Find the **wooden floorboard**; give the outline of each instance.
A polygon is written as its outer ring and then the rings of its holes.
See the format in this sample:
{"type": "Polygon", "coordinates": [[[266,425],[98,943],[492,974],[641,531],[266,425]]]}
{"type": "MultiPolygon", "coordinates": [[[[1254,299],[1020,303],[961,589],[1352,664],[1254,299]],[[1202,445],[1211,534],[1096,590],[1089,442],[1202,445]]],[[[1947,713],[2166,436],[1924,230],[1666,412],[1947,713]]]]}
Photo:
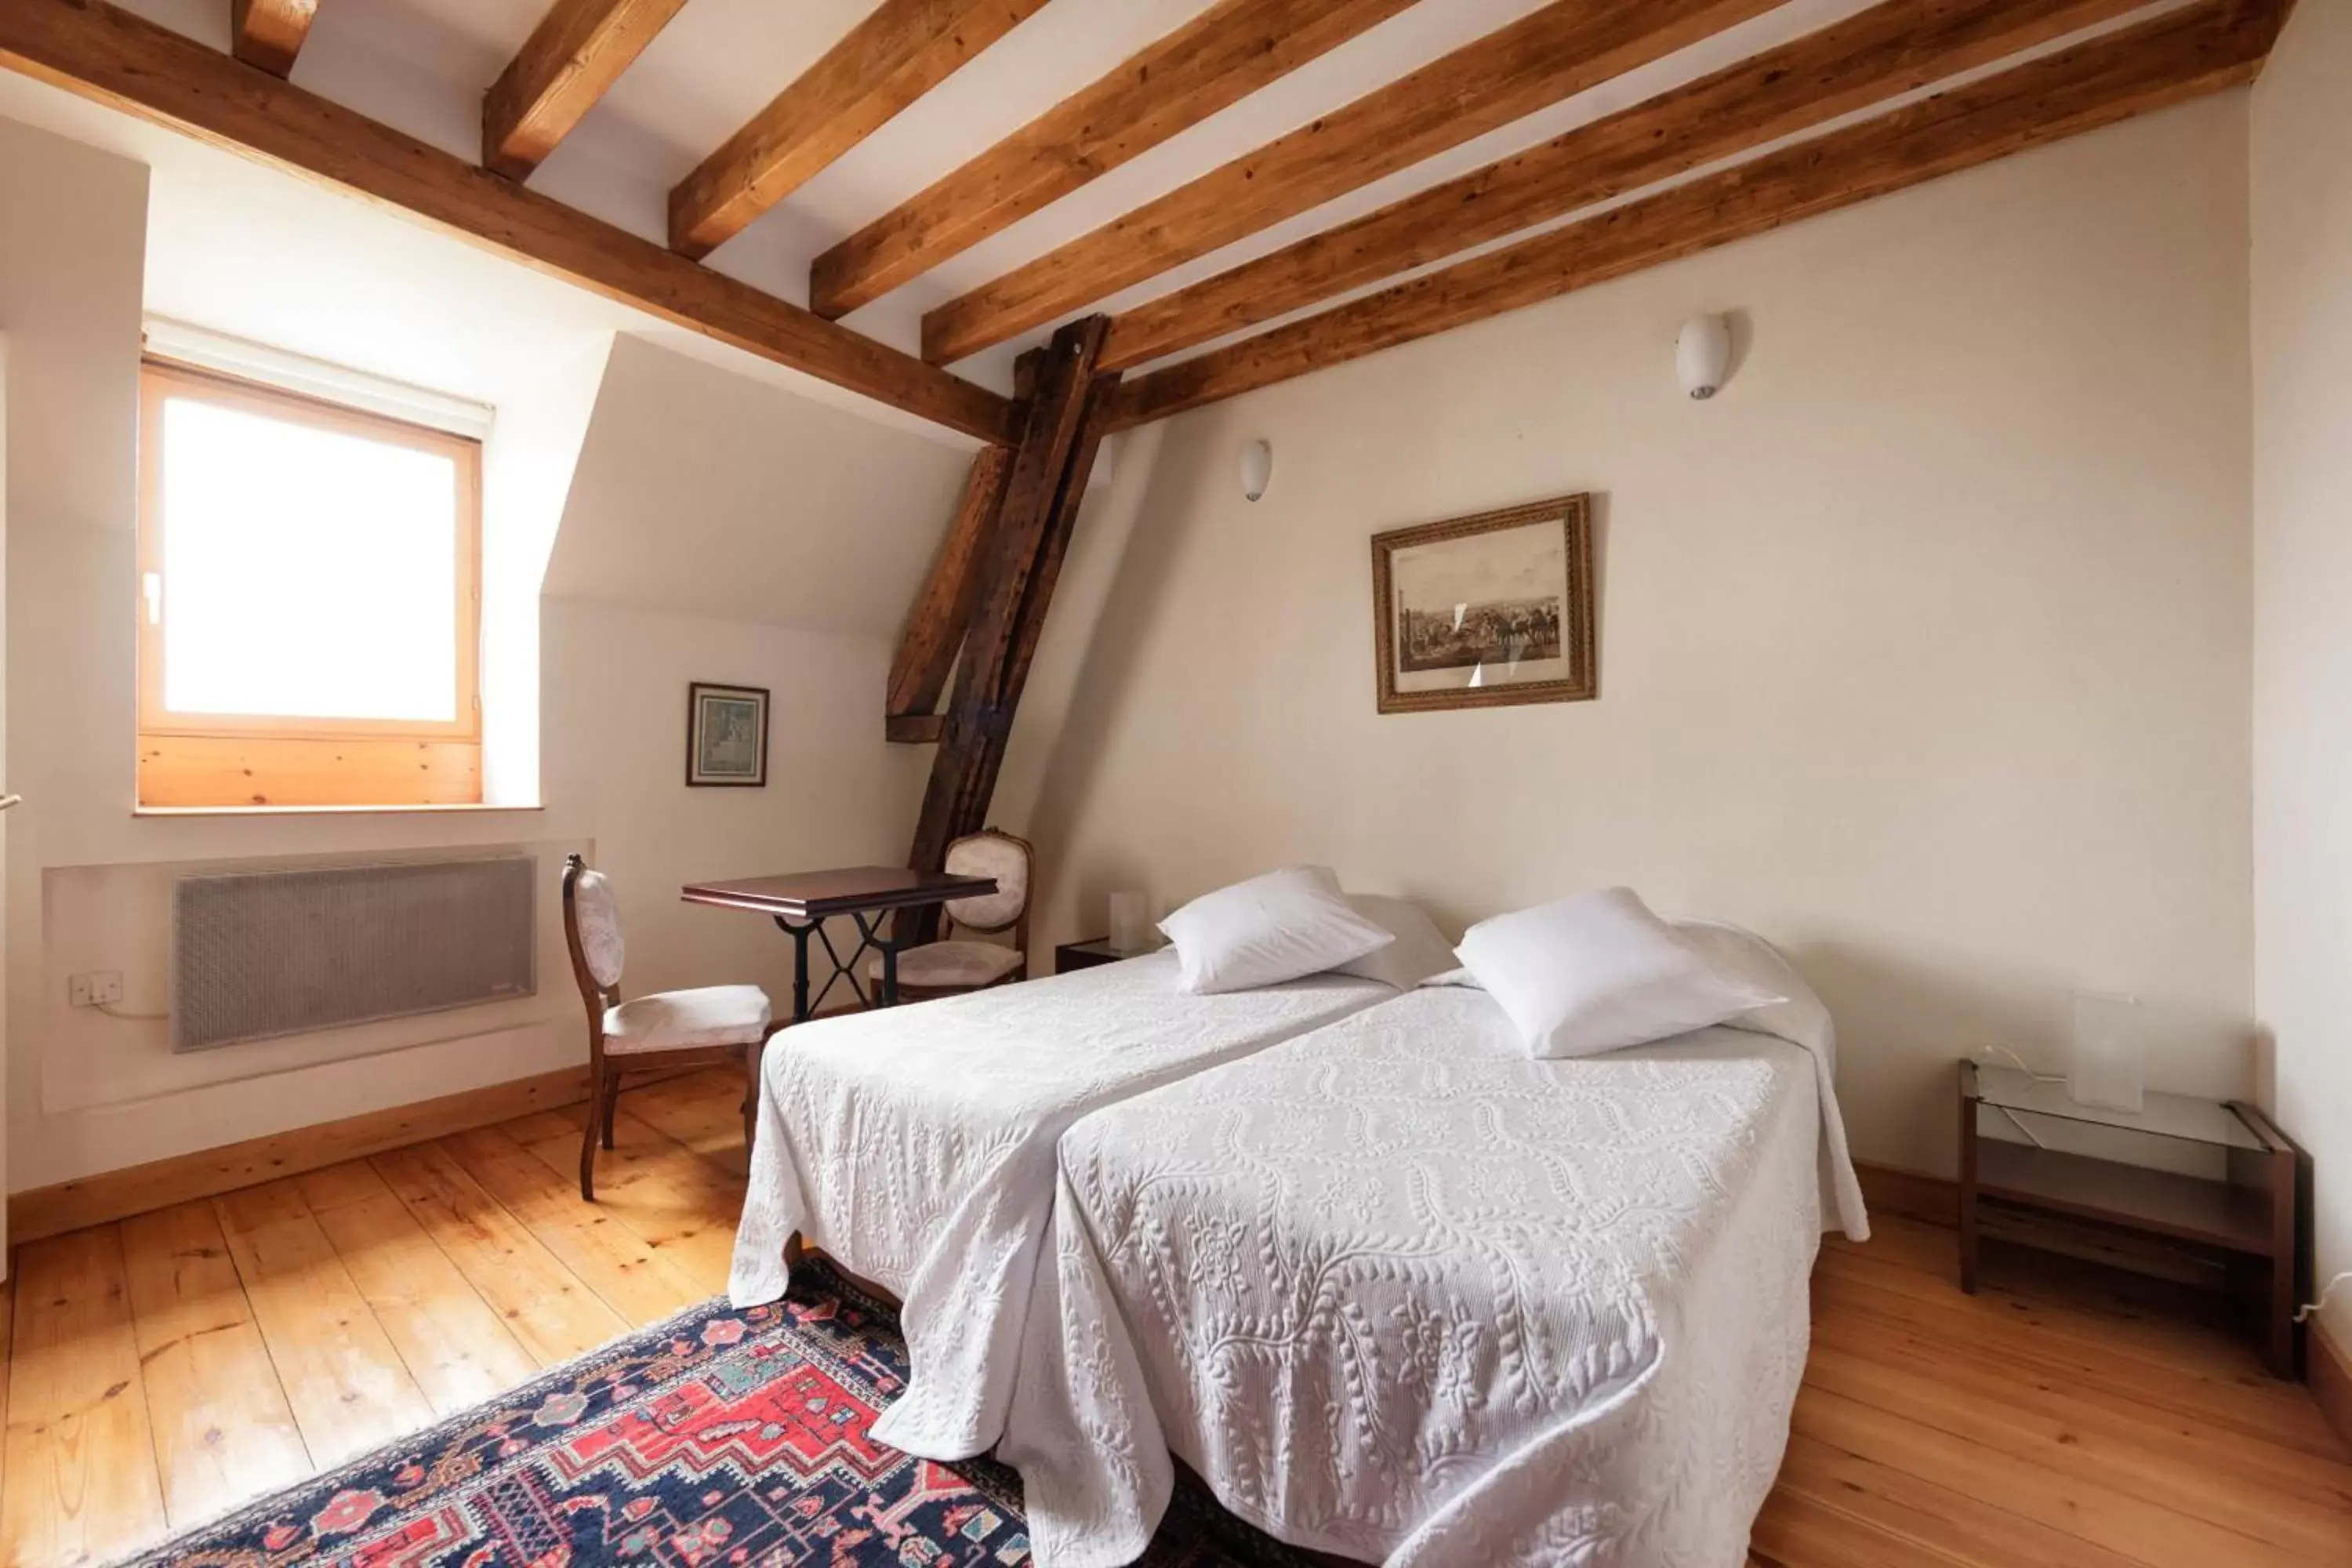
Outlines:
{"type": "Polygon", "coordinates": [[[523,1224],[473,1179],[445,1147],[434,1144],[376,1155],[373,1163],[410,1213],[541,1368],[583,1353],[625,1332],[629,1325],[569,1269],[523,1224]]]}
{"type": "Polygon", "coordinates": [[[397,1352],[393,1340],[291,1180],[283,1179],[212,1200],[290,1408],[314,1463],[328,1468],[429,1423],[434,1411],[397,1352]]]}
{"type": "Polygon", "coordinates": [[[446,1415],[478,1405],[528,1379],[542,1365],[374,1168],[364,1161],[355,1161],[294,1178],[299,1191],[425,1398],[438,1415],[446,1415]]]}
{"type": "Polygon", "coordinates": [[[311,1462],[210,1200],[198,1199],[121,1222],[131,1315],[167,1515],[174,1527],[191,1525],[226,1511],[255,1494],[292,1483],[311,1473],[311,1462]]]}
{"type": "Polygon", "coordinates": [[[120,1230],[108,1225],[28,1245],[18,1250],[12,1271],[16,1306],[10,1337],[5,1459],[0,1459],[0,1555],[12,1564],[90,1564],[109,1562],[162,1533],[165,1517],[131,1316],[120,1230]]]}
{"type": "Polygon", "coordinates": [[[570,1173],[558,1173],[500,1130],[493,1127],[445,1139],[444,1147],[478,1183],[520,1220],[568,1269],[626,1321],[635,1325],[663,1320],[712,1295],[602,1205],[581,1203],[570,1173]]]}
{"type": "MultiPolygon", "coordinates": [[[[599,1152],[597,1205],[577,1197],[581,1109],[552,1110],[20,1247],[0,1315],[6,1441],[0,1466],[0,1562],[30,1565],[97,1563],[413,1428],[626,1330],[662,1320],[723,1289],[743,1184],[737,1073],[714,1070],[625,1093],[613,1151],[599,1152]]],[[[1950,1231],[1885,1216],[1868,1245],[1827,1241],[1814,1280],[1815,1344],[1779,1487],[1757,1521],[1751,1563],[1769,1568],[2263,1568],[2352,1563],[2352,1459],[2303,1388],[2268,1379],[2250,1348],[2149,1285],[1992,1258],[1979,1295],[1958,1292],[1950,1231]]]]}
{"type": "MultiPolygon", "coordinates": [[[[598,1205],[699,1288],[706,1298],[725,1291],[732,1254],[734,1227],[740,1210],[743,1181],[638,1120],[631,1110],[623,1109],[614,1117],[615,1148],[599,1151],[596,1184],[598,1205]]],[[[545,1129],[536,1137],[529,1128],[519,1141],[555,1173],[573,1173],[586,1107],[572,1107],[529,1119],[545,1129]]]]}

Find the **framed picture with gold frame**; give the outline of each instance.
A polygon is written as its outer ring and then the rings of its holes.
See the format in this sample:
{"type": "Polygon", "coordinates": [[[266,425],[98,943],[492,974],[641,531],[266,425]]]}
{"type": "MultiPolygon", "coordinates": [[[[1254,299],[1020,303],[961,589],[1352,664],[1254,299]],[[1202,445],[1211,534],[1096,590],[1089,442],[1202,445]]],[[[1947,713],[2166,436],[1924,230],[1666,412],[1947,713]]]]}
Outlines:
{"type": "Polygon", "coordinates": [[[1579,493],[1517,507],[1384,531],[1371,538],[1379,711],[1386,713],[1590,700],[1597,694],[1594,602],[1590,496],[1579,493]]]}

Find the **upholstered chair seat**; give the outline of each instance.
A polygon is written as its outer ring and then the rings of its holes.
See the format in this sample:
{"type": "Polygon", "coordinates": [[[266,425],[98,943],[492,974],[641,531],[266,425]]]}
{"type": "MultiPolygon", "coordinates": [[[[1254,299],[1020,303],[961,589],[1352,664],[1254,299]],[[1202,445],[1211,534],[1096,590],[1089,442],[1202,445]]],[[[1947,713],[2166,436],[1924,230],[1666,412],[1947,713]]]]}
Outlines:
{"type": "MultiPolygon", "coordinates": [[[[898,960],[897,975],[899,985],[929,989],[975,989],[990,986],[1024,965],[1024,953],[1007,945],[970,941],[947,941],[908,950],[898,960]]],[[[882,974],[882,963],[878,958],[869,962],[868,977],[878,984],[882,974]]]]}
{"type": "Polygon", "coordinates": [[[607,1009],[604,1016],[606,1052],[617,1055],[665,1050],[755,1045],[766,1037],[771,1021],[771,1004],[763,990],[752,984],[713,986],[648,994],[627,1000],[607,1009]]]}
{"type": "Polygon", "coordinates": [[[765,1041],[777,1027],[767,994],[755,984],[724,984],[648,994],[624,1000],[619,988],[627,952],[616,898],[609,879],[574,855],[567,858],[562,892],[566,935],[575,977],[587,1012],[591,1096],[581,1152],[580,1184],[583,1199],[593,1202],[594,1157],[600,1138],[605,1149],[614,1147],[614,1120],[624,1075],[685,1069],[738,1060],[747,1079],[742,1110],[747,1153],[755,1131],[759,1070],[765,1041]]]}
{"type": "MultiPolygon", "coordinates": [[[[944,869],[955,875],[992,878],[996,885],[992,892],[948,901],[943,907],[947,939],[902,951],[895,961],[898,998],[910,1001],[950,995],[1027,978],[1028,916],[1034,874],[1032,846],[1021,838],[992,828],[954,840],[945,851],[944,869]],[[958,932],[1011,936],[1009,944],[962,940],[958,932]]],[[[867,966],[866,974],[877,994],[883,967],[878,957],[867,966]]]]}

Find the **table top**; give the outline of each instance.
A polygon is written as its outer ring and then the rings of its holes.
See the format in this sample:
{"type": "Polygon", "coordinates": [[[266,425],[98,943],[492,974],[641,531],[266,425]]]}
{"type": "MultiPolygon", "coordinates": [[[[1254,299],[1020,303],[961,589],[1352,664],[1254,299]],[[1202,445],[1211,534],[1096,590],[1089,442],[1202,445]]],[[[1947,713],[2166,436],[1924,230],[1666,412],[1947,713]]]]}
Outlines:
{"type": "Polygon", "coordinates": [[[903,868],[866,866],[791,873],[688,885],[681,889],[681,900],[803,920],[868,911],[911,908],[996,892],[994,879],[910,870],[903,868]]]}
{"type": "Polygon", "coordinates": [[[2261,1151],[2270,1149],[2270,1142],[2247,1124],[2229,1102],[2153,1091],[2144,1094],[2142,1110],[2137,1112],[2084,1105],[2072,1100],[2065,1081],[2041,1079],[2014,1068],[1971,1064],[1975,1100],[2011,1113],[2086,1123],[2210,1145],[2261,1151]]]}

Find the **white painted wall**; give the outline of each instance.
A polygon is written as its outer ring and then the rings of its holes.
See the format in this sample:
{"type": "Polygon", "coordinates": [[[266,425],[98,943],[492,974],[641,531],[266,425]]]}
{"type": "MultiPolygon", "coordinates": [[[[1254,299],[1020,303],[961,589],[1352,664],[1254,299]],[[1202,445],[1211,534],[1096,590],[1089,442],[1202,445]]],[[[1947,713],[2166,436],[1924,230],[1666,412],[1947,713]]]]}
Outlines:
{"type": "MultiPolygon", "coordinates": [[[[2352,143],[2352,6],[2313,2],[2300,5],[2252,94],[2253,535],[2255,602],[2254,714],[2255,969],[2257,1013],[2274,1043],[2273,1102],[2283,1123],[2315,1155],[2316,1262],[2322,1278],[2352,1267],[2352,170],[2343,154],[2352,143]]],[[[2352,1302],[2341,1291],[2328,1320],[2339,1344],[2352,1344],[2352,1302]]]]}
{"type": "Polygon", "coordinates": [[[2147,1000],[2159,1086],[2240,1093],[2251,1083],[2246,97],[2233,92],[1203,410],[1169,425],[1030,820],[1050,883],[1045,941],[1101,931],[1108,890],[1140,886],[1168,902],[1286,861],[1328,861],[1353,885],[1422,897],[1454,923],[1601,883],[1631,882],[1661,906],[1747,922],[1785,947],[1832,1006],[1844,1041],[1840,1086],[1859,1155],[1939,1172],[1954,1166],[1952,1061],[1981,1047],[2063,1060],[2073,988],[2137,992],[2147,1000]],[[1375,713],[1368,537],[1378,530],[1580,489],[1596,494],[1600,521],[1600,701],[1384,718],[1375,713]],[[1741,311],[1741,363],[1716,401],[1694,405],[1675,384],[1675,327],[1701,309],[1741,311]],[[1239,496],[1237,453],[1259,436],[1276,449],[1273,488],[1255,506],[1239,496]]]}
{"type": "Polygon", "coordinates": [[[550,856],[568,842],[541,840],[547,820],[534,816],[163,819],[133,817],[133,463],[148,175],[141,164],[28,128],[0,121],[0,331],[10,339],[16,395],[8,402],[7,708],[5,776],[26,801],[15,814],[6,877],[9,1173],[12,1189],[547,1069],[579,1056],[577,1043],[555,1029],[552,999],[263,1047],[247,1058],[171,1058],[159,1025],[110,1020],[64,1006],[64,974],[85,967],[125,970],[131,1007],[155,1007],[165,979],[154,937],[171,870],[295,858],[373,857],[465,846],[527,847],[550,856]]]}
{"type": "Polygon", "coordinates": [[[614,333],[631,317],[358,206],[134,136],[72,104],[34,98],[74,139],[0,120],[0,332],[11,344],[6,511],[7,785],[24,793],[5,870],[8,1184],[11,1191],[546,1070],[584,1059],[584,1040],[553,896],[562,855],[583,849],[618,875],[635,946],[630,989],[749,979],[784,994],[786,944],[764,923],[686,909],[674,896],[685,879],[901,856],[927,753],[885,746],[879,711],[891,637],[952,502],[969,443],[947,442],[614,333]],[[499,623],[484,661],[496,797],[544,809],[446,814],[142,817],[132,814],[135,392],[142,306],[494,402],[501,412],[487,460],[486,588],[499,623]],[[131,1011],[160,1011],[168,994],[168,887],[188,870],[441,855],[475,849],[531,852],[542,863],[538,997],[183,1058],[171,1056],[162,1022],[116,1019],[65,1006],[65,976],[89,968],[124,971],[131,1011]],[[686,682],[693,678],[771,685],[777,695],[770,789],[691,792],[683,784],[686,682]],[[282,242],[292,284],[258,303],[234,289],[236,257],[282,242]],[[190,188],[215,181],[217,235],[203,243],[190,188]],[[320,299],[315,274],[341,268],[341,292],[320,299]],[[501,303],[496,321],[468,321],[487,291],[501,303]],[[173,228],[163,242],[147,226],[161,210],[173,228]],[[562,589],[541,604],[542,568],[562,589]]]}
{"type": "Polygon", "coordinates": [[[707,983],[715,974],[757,980],[782,1007],[789,994],[789,943],[764,920],[677,904],[677,889],[687,881],[829,866],[903,862],[931,750],[883,741],[883,694],[898,626],[953,506],[970,460],[965,451],[878,426],[625,336],[615,342],[546,581],[542,632],[546,789],[550,801],[593,800],[601,867],[614,878],[631,934],[630,984],[637,988],[707,983]],[[683,784],[688,685],[696,679],[772,689],[768,788],[687,788],[683,784]]]}
{"type": "MultiPolygon", "coordinates": [[[[5,1179],[6,1147],[7,1072],[6,992],[7,975],[6,819],[0,814],[0,1181],[5,1179]]],[[[5,659],[5,550],[9,508],[7,476],[9,346],[4,327],[0,329],[0,659],[5,659]]],[[[0,670],[0,766],[4,766],[6,754],[6,718],[5,670],[0,670]]],[[[7,1258],[11,1257],[5,1208],[0,1205],[0,1279],[8,1273],[7,1258]]],[[[0,776],[0,792],[5,789],[5,776],[0,776]]]]}

